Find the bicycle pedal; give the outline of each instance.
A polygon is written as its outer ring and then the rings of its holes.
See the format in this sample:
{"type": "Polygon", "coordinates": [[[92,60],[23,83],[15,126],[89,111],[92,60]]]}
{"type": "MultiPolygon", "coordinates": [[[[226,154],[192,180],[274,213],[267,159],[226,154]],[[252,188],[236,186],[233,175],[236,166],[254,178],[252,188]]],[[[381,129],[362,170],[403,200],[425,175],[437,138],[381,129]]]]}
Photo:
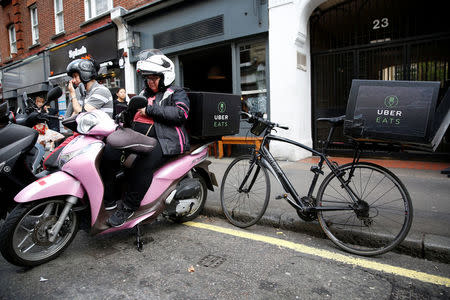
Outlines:
{"type": "Polygon", "coordinates": [[[286,199],[288,195],[286,194],[282,194],[284,195],[280,195],[275,198],[277,200],[282,199],[286,199]]]}

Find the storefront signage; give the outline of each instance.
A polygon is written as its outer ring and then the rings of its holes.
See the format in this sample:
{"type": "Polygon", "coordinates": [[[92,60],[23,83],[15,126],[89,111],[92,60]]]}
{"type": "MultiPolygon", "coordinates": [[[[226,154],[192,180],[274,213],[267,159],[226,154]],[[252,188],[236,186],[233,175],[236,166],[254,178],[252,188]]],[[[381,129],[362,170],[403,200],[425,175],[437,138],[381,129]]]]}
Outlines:
{"type": "Polygon", "coordinates": [[[117,38],[116,28],[112,27],[107,29],[90,33],[77,39],[50,49],[49,54],[50,66],[50,70],[52,73],[52,77],[66,72],[66,67],[73,59],[87,57],[93,58],[99,64],[106,61],[112,61],[116,64],[118,59],[117,38]]]}
{"type": "Polygon", "coordinates": [[[76,48],[72,50],[69,50],[69,58],[74,59],[76,57],[87,53],[87,50],[85,46],[82,46],[80,49],[76,48]]]}

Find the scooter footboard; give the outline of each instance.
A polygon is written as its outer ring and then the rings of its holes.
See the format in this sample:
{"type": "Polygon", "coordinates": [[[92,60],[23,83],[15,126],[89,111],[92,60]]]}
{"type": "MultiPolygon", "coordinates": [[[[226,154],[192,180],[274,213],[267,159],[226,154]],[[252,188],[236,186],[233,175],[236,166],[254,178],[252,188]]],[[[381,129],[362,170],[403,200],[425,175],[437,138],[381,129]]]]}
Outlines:
{"type": "Polygon", "coordinates": [[[61,171],[59,171],[37,180],[27,186],[18,193],[14,198],[15,202],[22,203],[33,201],[38,199],[42,199],[52,197],[63,195],[71,195],[80,198],[84,196],[85,191],[80,182],[73,177],[66,173],[61,171]]]}

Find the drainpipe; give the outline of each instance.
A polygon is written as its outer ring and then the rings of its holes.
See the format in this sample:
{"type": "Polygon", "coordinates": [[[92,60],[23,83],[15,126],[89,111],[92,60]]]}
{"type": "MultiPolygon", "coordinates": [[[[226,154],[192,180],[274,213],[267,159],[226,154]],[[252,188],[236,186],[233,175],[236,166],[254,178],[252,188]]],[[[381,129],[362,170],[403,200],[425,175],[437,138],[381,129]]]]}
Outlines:
{"type": "Polygon", "coordinates": [[[128,55],[122,57],[119,59],[123,60],[123,64],[125,80],[125,88],[128,94],[136,94],[135,87],[135,70],[134,66],[130,62],[130,50],[128,46],[127,38],[128,34],[128,25],[122,16],[124,16],[128,11],[122,7],[119,6],[112,9],[111,12],[111,19],[116,25],[118,29],[118,49],[123,49],[123,53],[127,53],[128,55]]]}

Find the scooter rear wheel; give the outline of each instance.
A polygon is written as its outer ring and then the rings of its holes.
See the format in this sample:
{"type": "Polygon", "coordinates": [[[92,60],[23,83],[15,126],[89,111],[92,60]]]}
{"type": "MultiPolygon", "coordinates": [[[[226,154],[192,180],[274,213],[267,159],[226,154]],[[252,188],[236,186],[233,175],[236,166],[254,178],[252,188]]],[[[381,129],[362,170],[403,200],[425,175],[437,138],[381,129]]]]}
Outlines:
{"type": "Polygon", "coordinates": [[[207,187],[204,178],[196,173],[193,173],[193,177],[199,180],[201,187],[200,192],[197,196],[198,201],[199,204],[193,207],[192,207],[191,211],[187,214],[182,216],[175,216],[171,217],[171,220],[175,222],[180,223],[190,221],[198,217],[198,216],[202,211],[206,202],[207,194],[207,187]]]}
{"type": "Polygon", "coordinates": [[[78,230],[79,220],[75,212],[70,211],[59,233],[54,242],[49,242],[47,230],[51,228],[57,221],[65,205],[65,201],[60,199],[45,199],[45,200],[33,202],[29,204],[20,204],[14,208],[5,221],[0,231],[0,251],[5,259],[14,265],[23,266],[36,266],[52,260],[58,256],[64,251],[74,238],[78,230]]]}

